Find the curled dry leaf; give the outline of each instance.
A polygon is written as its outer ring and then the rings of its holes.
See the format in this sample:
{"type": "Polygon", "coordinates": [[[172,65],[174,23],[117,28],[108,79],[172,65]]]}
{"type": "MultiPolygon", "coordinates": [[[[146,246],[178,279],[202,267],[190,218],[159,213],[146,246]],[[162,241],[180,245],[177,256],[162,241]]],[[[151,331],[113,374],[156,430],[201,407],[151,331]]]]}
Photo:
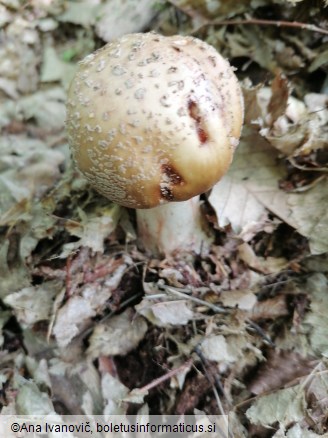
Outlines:
{"type": "Polygon", "coordinates": [[[65,11],[60,15],[57,18],[60,22],[71,23],[87,27],[95,24],[98,13],[99,8],[99,4],[97,1],[83,0],[79,2],[69,1],[65,1],[65,11]]]}
{"type": "Polygon", "coordinates": [[[61,286],[60,282],[54,281],[44,282],[41,286],[32,286],[24,288],[17,292],[9,294],[4,298],[4,302],[12,308],[14,309],[16,317],[21,324],[26,325],[31,325],[39,321],[48,320],[50,316],[53,304],[53,301],[61,286]]]}
{"type": "Polygon", "coordinates": [[[69,300],[58,312],[53,329],[53,333],[60,347],[66,347],[74,337],[79,334],[81,330],[85,328],[85,324],[93,317],[97,314],[91,303],[82,297],[76,296],[69,299],[69,300]]]}
{"type": "Polygon", "coordinates": [[[140,315],[134,315],[131,307],[121,314],[113,317],[106,321],[97,325],[94,330],[89,340],[89,346],[87,352],[92,359],[96,358],[100,355],[108,356],[119,355],[124,355],[136,348],[147,332],[147,323],[140,315]]]}
{"type": "Polygon", "coordinates": [[[124,415],[126,412],[126,408],[122,402],[125,398],[129,392],[128,388],[124,385],[117,379],[110,374],[106,373],[102,378],[101,383],[101,387],[103,398],[105,402],[104,415],[124,415]]]}
{"type": "MultiPolygon", "coordinates": [[[[247,363],[248,358],[247,353],[249,350],[249,340],[248,335],[239,331],[239,333],[235,335],[231,335],[229,332],[234,329],[228,326],[226,335],[218,334],[211,334],[203,338],[200,342],[200,349],[206,359],[217,362],[221,371],[225,371],[227,367],[233,366],[234,363],[238,368],[241,363],[247,363]]],[[[252,357],[253,353],[251,353],[252,357]]]]}
{"type": "Polygon", "coordinates": [[[66,407],[67,411],[79,415],[83,413],[89,414],[93,412],[98,412],[103,402],[103,398],[101,392],[101,386],[98,371],[92,362],[83,359],[77,354],[71,356],[71,359],[68,359],[69,352],[66,348],[61,354],[49,361],[49,372],[52,384],[52,389],[51,393],[54,400],[59,400],[66,407]],[[83,411],[83,404],[92,406],[93,410],[83,411]]]}
{"type": "Polygon", "coordinates": [[[295,424],[295,425],[288,429],[287,435],[285,434],[286,430],[283,426],[280,431],[280,432],[279,431],[272,437],[275,438],[279,438],[283,436],[285,436],[288,438],[319,438],[323,436],[322,434],[318,435],[318,434],[310,430],[311,429],[307,430],[299,424],[295,424]],[[284,435],[278,434],[280,433],[284,435]]]}
{"type": "Polygon", "coordinates": [[[328,119],[327,98],[326,94],[310,93],[304,96],[304,102],[292,96],[288,96],[287,91],[283,98],[284,89],[288,89],[288,85],[284,84],[281,91],[277,92],[274,80],[271,89],[265,87],[258,90],[256,98],[260,105],[262,114],[257,120],[261,128],[260,132],[268,141],[271,145],[286,156],[299,157],[303,157],[308,155],[313,151],[325,148],[327,143],[327,123],[328,119]],[[280,99],[275,99],[275,92],[280,99]],[[273,101],[276,102],[274,106],[271,105],[273,101]]]}
{"type": "Polygon", "coordinates": [[[254,307],[257,302],[257,297],[253,292],[244,290],[233,290],[229,291],[223,291],[220,295],[220,300],[224,306],[229,307],[237,307],[242,310],[250,310],[254,307]]]}
{"type": "Polygon", "coordinates": [[[323,436],[325,431],[323,425],[325,421],[327,409],[327,397],[326,397],[328,385],[327,371],[322,363],[318,363],[318,365],[305,375],[301,383],[291,388],[283,389],[271,394],[257,397],[255,404],[245,413],[252,423],[261,425],[266,427],[271,424],[278,421],[280,425],[279,430],[287,430],[292,423],[302,425],[301,433],[296,434],[296,429],[291,433],[280,435],[278,432],[273,436],[278,437],[282,436],[295,437],[310,437],[323,436]],[[319,435],[313,432],[305,432],[309,429],[319,433],[319,435]]]}
{"type": "Polygon", "coordinates": [[[327,180],[325,179],[317,183],[312,189],[302,193],[292,193],[288,194],[287,201],[291,211],[290,217],[296,228],[302,235],[309,238],[310,248],[312,254],[325,254],[328,250],[328,211],[326,207],[328,200],[328,187],[327,180]]]}
{"type": "Polygon", "coordinates": [[[29,381],[18,375],[17,381],[18,391],[17,389],[16,404],[16,413],[19,415],[46,415],[54,413],[54,408],[51,400],[49,396],[46,392],[42,392],[38,387],[33,381],[29,381]]]}
{"type": "MultiPolygon", "coordinates": [[[[139,32],[146,28],[149,23],[155,15],[157,11],[154,0],[126,0],[123,2],[120,0],[110,0],[112,1],[100,5],[98,19],[96,25],[96,32],[98,36],[107,42],[126,34],[130,33],[139,32]]],[[[161,5],[162,1],[160,0],[156,5],[161,5]]]]}
{"type": "MultiPolygon", "coordinates": [[[[308,376],[309,386],[308,384],[307,399],[307,403],[313,403],[313,408],[308,410],[308,414],[312,421],[316,426],[315,430],[322,434],[325,432],[325,425],[326,415],[328,407],[328,400],[327,396],[328,390],[328,378],[327,369],[323,361],[317,365],[317,366],[311,375],[308,376]]],[[[309,422],[311,426],[311,422],[309,421],[309,422]]]]}
{"type": "Polygon", "coordinates": [[[66,229],[74,236],[80,237],[80,240],[74,244],[69,244],[69,249],[72,251],[82,246],[91,248],[95,252],[99,252],[103,253],[104,249],[104,241],[109,234],[116,229],[120,215],[120,209],[117,205],[111,206],[97,206],[90,212],[85,212],[78,208],[78,212],[81,219],[80,222],[66,222],[66,229]]]}
{"type": "Polygon", "coordinates": [[[8,96],[15,95],[16,97],[21,93],[31,93],[37,90],[39,79],[38,71],[40,59],[40,38],[38,33],[31,22],[15,14],[8,25],[2,31],[2,39],[0,49],[0,77],[11,81],[12,89],[8,91],[4,86],[4,91],[8,96]]]}
{"type": "Polygon", "coordinates": [[[50,46],[44,49],[43,56],[43,60],[41,72],[41,76],[40,80],[44,83],[49,82],[61,82],[65,89],[67,88],[74,74],[76,66],[71,63],[66,62],[61,59],[58,55],[54,47],[50,46]]]}
{"type": "MultiPolygon", "coordinates": [[[[83,286],[79,296],[75,295],[69,298],[66,303],[62,306],[54,316],[55,320],[53,328],[53,332],[59,345],[62,347],[67,346],[73,338],[83,330],[90,323],[90,319],[100,312],[107,301],[111,296],[113,291],[117,288],[128,265],[124,261],[128,263],[129,257],[123,258],[125,259],[113,261],[113,265],[109,267],[109,271],[104,270],[104,272],[95,270],[94,275],[91,272],[89,276],[85,275],[81,278],[86,284],[83,286]],[[97,281],[98,277],[104,278],[104,282],[100,283],[97,281]],[[106,279],[106,277],[110,272],[110,277],[106,279]]],[[[58,296],[55,305],[55,312],[63,297],[58,296]]],[[[82,261],[77,259],[77,263],[83,263],[83,258],[89,256],[87,251],[84,256],[81,250],[82,257],[82,261]]],[[[77,282],[79,281],[78,272],[73,271],[73,275],[77,278],[77,282]]],[[[72,284],[72,290],[78,285],[72,284]]]]}
{"type": "Polygon", "coordinates": [[[140,404],[144,403],[144,398],[148,395],[148,391],[143,389],[144,388],[135,388],[125,397],[124,397],[123,401],[129,403],[140,404]]]}
{"type": "MultiPolygon", "coordinates": [[[[300,232],[304,236],[309,239],[312,254],[319,254],[327,251],[327,232],[328,228],[326,202],[328,187],[325,178],[318,182],[311,190],[298,193],[286,193],[279,189],[279,181],[284,178],[284,167],[277,163],[277,155],[257,133],[245,129],[240,145],[235,154],[234,161],[227,175],[218,183],[214,186],[209,197],[209,201],[216,213],[220,228],[230,224],[236,233],[245,234],[250,225],[263,221],[266,209],[300,232]]],[[[278,269],[273,266],[264,261],[264,265],[259,269],[278,269]]]]}
{"type": "Polygon", "coordinates": [[[288,81],[286,77],[280,74],[273,79],[271,86],[271,97],[267,109],[269,118],[270,119],[266,121],[271,125],[281,116],[285,114],[288,103],[289,91],[288,81]]]}
{"type": "Polygon", "coordinates": [[[256,373],[252,378],[248,386],[250,392],[257,395],[274,390],[282,387],[298,378],[309,376],[315,365],[313,359],[303,357],[299,354],[292,351],[276,350],[270,350],[266,361],[262,363],[256,373]]]}
{"type": "Polygon", "coordinates": [[[51,386],[52,387],[48,368],[48,364],[45,358],[38,361],[34,357],[28,356],[25,359],[25,363],[29,373],[33,378],[36,384],[41,387],[43,386],[51,390],[51,386]]]}
{"type": "Polygon", "coordinates": [[[189,306],[189,302],[184,300],[174,301],[167,301],[155,303],[151,303],[148,299],[144,299],[141,303],[136,306],[136,310],[154,324],[158,326],[163,327],[171,325],[185,325],[195,316],[189,306]]]}
{"type": "Polygon", "coordinates": [[[303,330],[307,335],[314,353],[319,357],[328,355],[328,317],[326,309],[328,308],[328,282],[326,276],[322,272],[311,276],[307,281],[306,288],[310,301],[310,310],[305,317],[301,326],[303,330]]]}
{"type": "Polygon", "coordinates": [[[205,338],[201,341],[200,348],[205,358],[211,361],[222,362],[236,362],[236,356],[230,351],[229,346],[225,337],[221,335],[212,335],[205,338]]]}
{"type": "Polygon", "coordinates": [[[5,24],[9,23],[12,19],[12,15],[9,11],[4,5],[0,5],[0,28],[2,28],[5,24]]]}
{"type": "Polygon", "coordinates": [[[285,204],[284,193],[279,191],[278,182],[284,175],[282,167],[277,166],[276,158],[276,154],[263,138],[252,130],[245,128],[244,133],[239,146],[235,153],[234,160],[227,175],[218,183],[214,186],[209,197],[209,201],[216,213],[219,226],[223,227],[230,224],[236,233],[241,232],[252,223],[261,221],[266,212],[265,208],[269,205],[271,210],[276,211],[279,217],[279,211],[285,204]]]}
{"type": "Polygon", "coordinates": [[[280,390],[274,393],[260,397],[256,400],[250,408],[246,411],[246,415],[252,424],[258,425],[269,426],[277,422],[283,425],[289,425],[295,422],[299,422],[304,418],[305,412],[305,392],[301,385],[297,385],[290,388],[280,390]]]}
{"type": "Polygon", "coordinates": [[[30,275],[29,271],[23,261],[20,261],[15,268],[9,269],[8,262],[8,255],[10,251],[10,244],[9,239],[0,245],[0,276],[1,280],[0,297],[3,298],[14,291],[20,290],[26,287],[30,287],[30,275]]]}
{"type": "Polygon", "coordinates": [[[257,321],[265,319],[273,320],[280,317],[289,315],[289,310],[287,305],[286,296],[282,295],[278,295],[273,298],[264,300],[262,301],[258,301],[253,308],[250,313],[250,320],[257,321]]]}
{"type": "Polygon", "coordinates": [[[256,255],[251,245],[245,242],[238,247],[238,252],[240,259],[244,261],[248,266],[256,270],[266,274],[278,273],[284,269],[286,269],[288,265],[288,260],[282,257],[268,257],[264,258],[256,255]]]}

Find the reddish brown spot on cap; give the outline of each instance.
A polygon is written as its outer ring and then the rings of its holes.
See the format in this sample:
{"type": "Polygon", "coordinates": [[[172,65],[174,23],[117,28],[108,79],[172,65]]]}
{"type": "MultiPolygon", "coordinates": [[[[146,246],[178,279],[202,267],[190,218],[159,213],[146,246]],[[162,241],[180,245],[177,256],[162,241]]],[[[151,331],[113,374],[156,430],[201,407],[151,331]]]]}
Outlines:
{"type": "Polygon", "coordinates": [[[203,144],[207,142],[209,137],[208,134],[205,129],[204,126],[203,120],[200,114],[199,108],[196,102],[192,100],[188,100],[188,111],[191,118],[196,122],[196,126],[197,134],[201,144],[203,144]]]}
{"type": "Polygon", "coordinates": [[[184,181],[180,174],[175,170],[173,166],[164,163],[161,167],[162,176],[160,186],[160,194],[161,198],[167,201],[174,201],[174,194],[173,192],[174,186],[180,186],[184,184],[184,181]]]}
{"type": "Polygon", "coordinates": [[[183,179],[182,178],[174,168],[173,166],[165,164],[164,163],[161,167],[162,172],[163,172],[171,185],[180,185],[183,183],[183,179]]]}
{"type": "Polygon", "coordinates": [[[170,201],[170,202],[174,200],[174,197],[172,191],[169,187],[165,186],[160,188],[160,192],[161,198],[165,199],[166,201],[170,201]]]}

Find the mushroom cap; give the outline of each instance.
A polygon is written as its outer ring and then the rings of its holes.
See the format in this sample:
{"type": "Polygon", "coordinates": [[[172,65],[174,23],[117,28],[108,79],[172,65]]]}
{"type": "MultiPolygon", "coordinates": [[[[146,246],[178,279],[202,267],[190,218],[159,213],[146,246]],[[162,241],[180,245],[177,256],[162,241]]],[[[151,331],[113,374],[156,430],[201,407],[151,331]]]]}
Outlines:
{"type": "Polygon", "coordinates": [[[198,39],[187,36],[175,36],[167,37],[151,33],[126,35],[109,43],[80,62],[68,92],[66,127],[74,161],[93,187],[103,195],[121,205],[134,208],[150,208],[171,201],[183,201],[209,190],[227,171],[239,140],[243,121],[243,99],[237,79],[230,65],[213,47],[198,39]]]}

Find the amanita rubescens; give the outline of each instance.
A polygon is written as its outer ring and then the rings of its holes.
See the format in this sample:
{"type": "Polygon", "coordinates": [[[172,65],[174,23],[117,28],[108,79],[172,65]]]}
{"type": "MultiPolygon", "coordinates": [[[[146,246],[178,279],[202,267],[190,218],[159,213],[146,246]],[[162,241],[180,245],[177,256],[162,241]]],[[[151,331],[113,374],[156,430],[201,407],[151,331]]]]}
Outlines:
{"type": "Polygon", "coordinates": [[[199,194],[207,191],[223,176],[231,163],[234,151],[238,144],[243,121],[243,99],[237,79],[229,64],[213,47],[198,39],[186,36],[175,36],[167,37],[151,33],[126,35],[106,45],[80,62],[68,93],[67,110],[67,132],[75,163],[96,190],[111,200],[121,205],[137,209],[138,230],[143,246],[155,252],[168,253],[177,250],[193,250],[198,252],[206,236],[200,226],[199,194]]]}

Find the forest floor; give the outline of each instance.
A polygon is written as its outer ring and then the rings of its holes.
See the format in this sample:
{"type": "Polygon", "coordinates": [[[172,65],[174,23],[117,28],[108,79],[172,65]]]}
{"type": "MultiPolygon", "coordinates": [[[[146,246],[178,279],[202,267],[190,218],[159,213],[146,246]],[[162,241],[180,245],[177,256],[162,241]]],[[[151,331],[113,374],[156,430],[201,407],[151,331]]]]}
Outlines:
{"type": "Polygon", "coordinates": [[[145,0],[134,1],[0,0],[0,268],[0,403],[3,414],[120,414],[144,412],[151,414],[228,414],[231,437],[310,437],[328,436],[328,182],[328,1],[290,0],[253,1],[145,0]],[[80,59],[115,38],[127,33],[151,30],[167,35],[180,34],[193,35],[213,45],[235,68],[243,89],[246,110],[244,132],[229,173],[203,197],[203,213],[215,237],[208,253],[173,255],[165,258],[151,256],[138,247],[134,212],[115,205],[94,192],[72,165],[65,130],[65,105],[67,89],[80,59]]]}

